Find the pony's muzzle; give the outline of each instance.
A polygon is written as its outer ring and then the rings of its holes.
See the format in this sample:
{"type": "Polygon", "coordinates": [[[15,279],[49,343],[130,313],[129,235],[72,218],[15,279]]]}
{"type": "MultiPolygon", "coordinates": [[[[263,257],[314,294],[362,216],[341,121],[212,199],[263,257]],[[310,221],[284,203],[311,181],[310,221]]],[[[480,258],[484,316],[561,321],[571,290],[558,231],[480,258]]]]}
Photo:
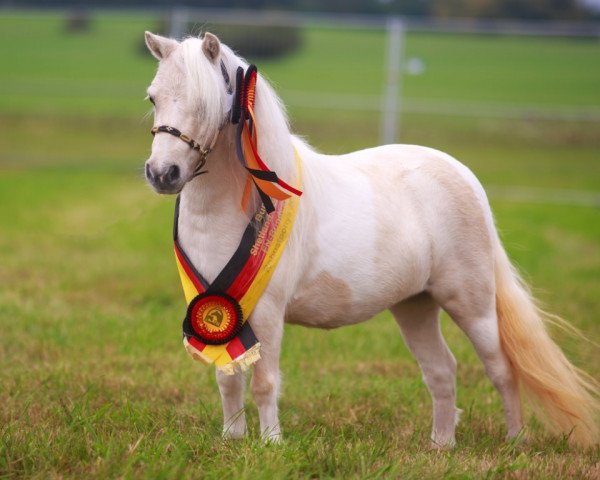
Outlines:
{"type": "Polygon", "coordinates": [[[159,168],[152,166],[150,161],[147,161],[145,165],[145,175],[147,180],[158,193],[177,193],[181,188],[181,175],[180,168],[176,165],[172,164],[159,168]]]}

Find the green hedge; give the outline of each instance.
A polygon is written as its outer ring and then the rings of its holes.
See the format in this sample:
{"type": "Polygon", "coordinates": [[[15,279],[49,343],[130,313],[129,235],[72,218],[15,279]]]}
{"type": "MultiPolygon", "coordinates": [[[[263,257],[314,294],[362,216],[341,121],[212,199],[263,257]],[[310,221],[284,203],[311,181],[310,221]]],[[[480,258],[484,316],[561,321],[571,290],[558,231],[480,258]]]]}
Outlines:
{"type": "MultiPolygon", "coordinates": [[[[298,26],[261,26],[218,24],[204,24],[200,30],[199,23],[190,21],[185,30],[185,34],[196,36],[202,32],[210,31],[218,36],[220,40],[229,46],[238,54],[250,60],[276,59],[292,53],[300,49],[303,42],[302,28],[298,26]]],[[[171,30],[170,18],[163,18],[158,26],[157,32],[167,36],[171,30]]]]}

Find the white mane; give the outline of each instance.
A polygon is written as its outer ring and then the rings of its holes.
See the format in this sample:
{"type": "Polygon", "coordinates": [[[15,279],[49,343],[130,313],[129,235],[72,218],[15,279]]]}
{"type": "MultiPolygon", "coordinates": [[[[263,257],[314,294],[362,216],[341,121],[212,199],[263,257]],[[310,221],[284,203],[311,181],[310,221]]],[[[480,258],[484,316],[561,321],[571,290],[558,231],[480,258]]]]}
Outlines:
{"type": "Polygon", "coordinates": [[[214,66],[202,52],[202,39],[190,37],[183,41],[180,48],[179,66],[185,78],[186,92],[186,100],[191,105],[198,105],[198,114],[201,118],[200,124],[205,128],[216,125],[221,125],[224,115],[226,98],[223,79],[219,69],[214,66]]]}
{"type": "MultiPolygon", "coordinates": [[[[184,40],[181,44],[180,68],[185,77],[186,93],[187,101],[199,106],[200,124],[205,130],[212,126],[221,125],[229,108],[224,80],[219,63],[215,66],[202,52],[202,39],[191,37],[184,40]]],[[[255,111],[259,136],[258,141],[259,151],[264,161],[284,179],[294,181],[295,166],[288,120],[283,103],[266,80],[263,74],[259,71],[256,93],[255,111]]],[[[248,63],[237,55],[225,44],[221,43],[221,57],[225,65],[232,85],[235,92],[236,70],[240,66],[247,70],[248,63]]]]}

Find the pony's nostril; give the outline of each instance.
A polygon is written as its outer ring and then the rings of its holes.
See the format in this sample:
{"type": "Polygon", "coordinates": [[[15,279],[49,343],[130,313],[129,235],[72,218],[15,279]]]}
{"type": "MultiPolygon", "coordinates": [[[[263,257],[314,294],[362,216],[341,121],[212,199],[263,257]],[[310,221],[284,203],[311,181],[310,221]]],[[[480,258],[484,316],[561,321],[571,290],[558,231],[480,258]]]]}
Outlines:
{"type": "Polygon", "coordinates": [[[147,179],[149,180],[153,180],[153,176],[154,177],[150,168],[149,164],[146,163],[145,166],[145,174],[147,179]]]}
{"type": "Polygon", "coordinates": [[[172,165],[168,170],[167,174],[167,178],[172,182],[176,181],[179,178],[180,174],[180,170],[178,166],[174,165],[172,165]]]}
{"type": "Polygon", "coordinates": [[[180,168],[175,165],[166,166],[161,169],[152,165],[152,161],[145,164],[145,175],[148,182],[157,189],[163,192],[165,191],[169,191],[178,186],[179,181],[181,174],[180,168]]]}

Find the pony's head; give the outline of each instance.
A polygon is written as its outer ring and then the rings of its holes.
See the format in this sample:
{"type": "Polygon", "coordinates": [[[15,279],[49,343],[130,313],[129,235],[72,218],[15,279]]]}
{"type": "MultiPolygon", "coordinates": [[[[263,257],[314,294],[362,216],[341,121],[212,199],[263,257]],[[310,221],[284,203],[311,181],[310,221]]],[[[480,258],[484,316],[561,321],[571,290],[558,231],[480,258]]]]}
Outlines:
{"type": "Polygon", "coordinates": [[[208,32],[201,38],[188,38],[180,42],[147,32],[145,38],[148,49],[159,61],[157,73],[147,90],[148,98],[154,105],[154,138],[151,154],[145,165],[145,176],[157,193],[178,193],[188,181],[196,175],[206,156],[215,143],[221,128],[227,121],[232,97],[228,82],[228,74],[222,59],[223,49],[217,37],[208,32]]]}

